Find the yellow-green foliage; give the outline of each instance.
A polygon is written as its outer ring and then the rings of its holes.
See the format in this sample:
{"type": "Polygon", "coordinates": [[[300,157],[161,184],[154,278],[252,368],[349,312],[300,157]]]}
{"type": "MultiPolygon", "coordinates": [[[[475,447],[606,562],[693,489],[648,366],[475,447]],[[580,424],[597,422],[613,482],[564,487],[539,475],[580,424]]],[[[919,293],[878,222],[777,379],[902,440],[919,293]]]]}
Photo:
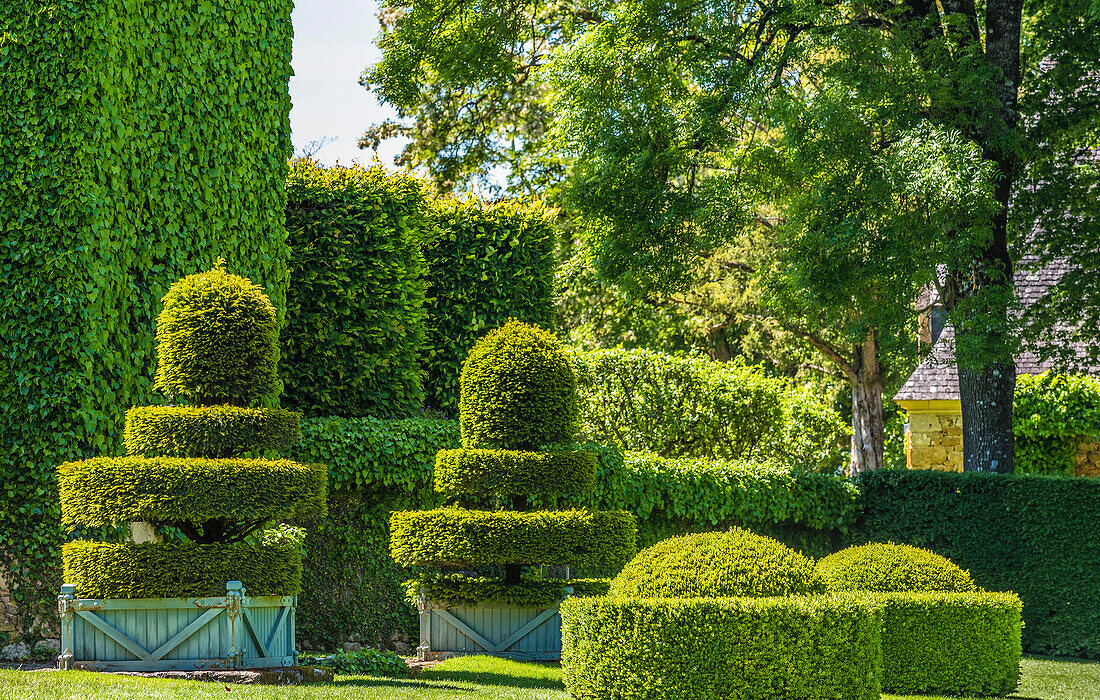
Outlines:
{"type": "Polygon", "coordinates": [[[754,597],[795,595],[817,592],[823,589],[816,575],[812,561],[772,538],[762,536],[740,528],[733,528],[728,532],[710,532],[666,539],[642,551],[629,562],[612,582],[610,593],[616,596],[654,598],[743,596],[754,597]]]}
{"type": "Polygon", "coordinates": [[[462,448],[441,451],[437,454],[434,475],[434,489],[446,499],[458,499],[464,502],[483,502],[492,497],[526,496],[543,501],[552,501],[559,497],[583,497],[594,489],[597,464],[596,453],[582,451],[542,452],[462,448]]]}
{"type": "Polygon", "coordinates": [[[63,554],[65,581],[76,586],[76,596],[83,598],[144,598],[224,596],[226,581],[241,580],[248,595],[296,595],[301,587],[301,549],[294,544],[279,545],[164,543],[100,543],[80,540],[64,545],[63,554]]]}
{"type": "Polygon", "coordinates": [[[1007,695],[1016,687],[1021,649],[1021,623],[1022,603],[1015,594],[980,592],[956,593],[936,592],[898,593],[877,594],[885,606],[883,620],[884,691],[901,695],[917,693],[942,695],[997,696],[1007,695]]]}
{"type": "Polygon", "coordinates": [[[278,318],[274,307],[261,288],[245,278],[227,273],[222,262],[209,271],[186,276],[173,285],[163,299],[163,309],[158,317],[156,334],[158,360],[155,387],[171,399],[181,397],[200,405],[222,404],[247,405],[253,401],[278,392],[278,318]]]}
{"type": "Polygon", "coordinates": [[[423,566],[474,566],[482,564],[551,564],[591,567],[614,565],[629,558],[635,550],[635,521],[633,516],[623,511],[593,511],[581,510],[518,512],[512,511],[479,511],[454,508],[444,508],[435,510],[394,512],[391,518],[391,555],[399,564],[423,566]]]}
{"type": "Polygon", "coordinates": [[[578,427],[578,405],[576,395],[576,380],[571,365],[555,335],[537,327],[516,321],[511,321],[487,335],[473,347],[463,366],[461,377],[460,418],[463,446],[469,448],[499,448],[529,450],[548,444],[570,441],[578,427]]]}
{"type": "Polygon", "coordinates": [[[772,598],[723,598],[659,599],[604,597],[566,599],[562,606],[562,671],[566,689],[575,700],[637,699],[700,700],[878,700],[882,675],[882,604],[861,595],[772,598]]]}
{"type": "Polygon", "coordinates": [[[967,592],[979,590],[968,573],[945,558],[930,551],[906,545],[872,543],[845,549],[822,559],[818,564],[818,573],[830,590],[860,590],[881,592],[902,591],[938,591],[967,592]]]}
{"type": "Polygon", "coordinates": [[[294,162],[287,183],[288,202],[286,220],[291,254],[286,326],[281,337],[283,360],[280,370],[285,386],[283,405],[312,416],[404,418],[419,415],[423,399],[422,376],[424,372],[427,268],[421,248],[439,238],[427,182],[411,173],[392,174],[380,166],[367,169],[359,166],[324,168],[309,160],[294,162]]]}
{"type": "Polygon", "coordinates": [[[21,572],[6,578],[26,626],[38,615],[55,615],[62,537],[53,471],[62,462],[119,450],[125,409],[151,400],[154,368],[153,321],[166,288],[180,276],[207,268],[221,255],[232,268],[264,286],[278,309],[283,308],[287,282],[283,184],[291,151],[288,83],[291,67],[291,0],[223,0],[199,4],[177,0],[5,0],[0,3],[0,281],[0,480],[6,485],[6,507],[0,509],[0,568],[21,572]]]}
{"type": "Polygon", "coordinates": [[[236,457],[246,453],[270,450],[284,451],[297,441],[300,427],[300,414],[280,409],[243,408],[228,406],[195,407],[189,406],[143,406],[131,408],[126,414],[124,441],[128,454],[151,456],[189,456],[215,458],[236,457]]]}
{"type": "Polygon", "coordinates": [[[64,464],[57,470],[64,525],[91,527],[139,521],[166,523],[199,523],[216,519],[262,523],[271,520],[301,524],[325,512],[327,467],[323,465],[304,465],[284,460],[267,460],[179,458],[103,457],[64,464]]]}

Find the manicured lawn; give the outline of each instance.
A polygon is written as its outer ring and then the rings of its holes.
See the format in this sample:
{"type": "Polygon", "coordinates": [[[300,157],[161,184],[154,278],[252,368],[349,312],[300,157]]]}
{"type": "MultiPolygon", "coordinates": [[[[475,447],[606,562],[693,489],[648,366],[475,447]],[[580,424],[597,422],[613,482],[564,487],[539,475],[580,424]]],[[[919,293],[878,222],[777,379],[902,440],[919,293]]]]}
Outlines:
{"type": "MultiPolygon", "coordinates": [[[[330,699],[441,700],[478,698],[512,700],[568,700],[560,681],[560,671],[557,667],[467,656],[444,663],[414,679],[385,679],[361,676],[341,676],[331,685],[296,687],[229,686],[209,683],[133,678],[83,672],[68,673],[0,671],[0,698],[35,700],[160,700],[227,698],[236,700],[281,699],[326,700],[330,699]]],[[[1024,660],[1022,684],[1013,698],[1036,700],[1100,700],[1100,663],[1074,662],[1030,658],[1024,660]]],[[[882,696],[888,700],[904,700],[898,696],[882,696]]],[[[924,700],[933,700],[932,696],[912,696],[924,700]]]]}

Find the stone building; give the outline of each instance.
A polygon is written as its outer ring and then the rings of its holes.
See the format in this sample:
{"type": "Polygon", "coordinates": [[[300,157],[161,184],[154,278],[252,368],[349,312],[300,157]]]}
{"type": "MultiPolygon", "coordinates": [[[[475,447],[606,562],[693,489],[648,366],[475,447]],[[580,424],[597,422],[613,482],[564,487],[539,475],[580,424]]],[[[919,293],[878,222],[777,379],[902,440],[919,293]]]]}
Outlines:
{"type": "MultiPolygon", "coordinates": [[[[922,341],[932,345],[931,353],[917,368],[893,398],[907,414],[905,445],[908,468],[962,471],[963,463],[962,424],[957,369],[954,359],[952,326],[943,324],[944,314],[933,293],[927,296],[917,301],[918,306],[927,310],[922,314],[920,333],[922,341]]],[[[1057,281],[1065,271],[1065,267],[1055,263],[1040,271],[1017,271],[1014,282],[1018,298],[1025,307],[1037,302],[1057,281]]],[[[1100,477],[1100,442],[1084,440],[1078,445],[1076,475],[1100,477]]],[[[1043,361],[1034,353],[1026,351],[1015,357],[1017,374],[1037,374],[1053,368],[1053,361],[1043,361]]],[[[1100,368],[1088,364],[1084,346],[1075,348],[1080,370],[1100,377],[1100,368]]]]}

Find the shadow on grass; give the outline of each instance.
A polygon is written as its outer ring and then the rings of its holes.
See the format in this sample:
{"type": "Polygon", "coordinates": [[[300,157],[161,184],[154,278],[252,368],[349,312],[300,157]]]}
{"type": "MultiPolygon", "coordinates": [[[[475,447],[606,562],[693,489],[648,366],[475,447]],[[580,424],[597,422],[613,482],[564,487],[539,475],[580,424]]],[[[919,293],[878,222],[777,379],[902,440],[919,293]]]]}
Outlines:
{"type": "Polygon", "coordinates": [[[333,685],[345,687],[380,688],[409,689],[438,689],[460,691],[472,694],[485,692],[484,690],[472,687],[468,684],[462,685],[457,683],[435,682],[427,682],[423,679],[375,677],[371,676],[350,676],[338,675],[333,685]]]}
{"type": "Polygon", "coordinates": [[[541,689],[564,690],[564,686],[561,681],[556,679],[519,676],[489,672],[457,670],[433,670],[421,677],[425,680],[454,681],[482,685],[503,686],[528,689],[541,689]]]}

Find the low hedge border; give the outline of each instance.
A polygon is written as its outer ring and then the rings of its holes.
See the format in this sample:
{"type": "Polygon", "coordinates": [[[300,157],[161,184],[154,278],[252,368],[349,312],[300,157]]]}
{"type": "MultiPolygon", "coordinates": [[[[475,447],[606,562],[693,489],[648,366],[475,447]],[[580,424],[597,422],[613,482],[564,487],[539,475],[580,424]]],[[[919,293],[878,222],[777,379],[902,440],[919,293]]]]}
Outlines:
{"type": "Polygon", "coordinates": [[[728,598],[652,599],[605,597],[568,599],[561,605],[563,682],[575,700],[605,700],[609,698],[664,698],[670,700],[774,698],[789,700],[878,700],[882,681],[882,604],[871,597],[848,594],[780,598],[728,598]]]}
{"type": "Polygon", "coordinates": [[[546,500],[561,496],[582,496],[594,490],[597,467],[597,454],[581,451],[542,452],[464,448],[440,451],[437,456],[434,474],[434,489],[446,499],[466,498],[471,494],[478,496],[526,496],[546,500]]]}
{"type": "Polygon", "coordinates": [[[1014,593],[971,592],[967,593],[932,592],[874,593],[884,604],[883,622],[884,692],[907,695],[911,693],[978,696],[1003,696],[1014,690],[1017,684],[1021,652],[1021,625],[1022,603],[1014,593]]]}
{"type": "Polygon", "coordinates": [[[480,604],[493,604],[538,607],[549,607],[564,599],[563,587],[572,587],[572,596],[579,597],[605,596],[611,581],[607,579],[526,579],[518,584],[504,584],[500,578],[471,577],[460,574],[425,574],[406,583],[407,599],[412,605],[416,606],[419,595],[422,591],[433,604],[449,607],[474,606],[480,604]]]}
{"type": "Polygon", "coordinates": [[[67,527],[81,526],[94,527],[134,521],[197,523],[220,518],[236,521],[278,521],[300,525],[326,511],[326,470],[325,465],[306,465],[284,460],[247,460],[183,458],[102,457],[60,465],[58,475],[63,522],[67,527]]]}
{"type": "Polygon", "coordinates": [[[242,581],[248,595],[296,595],[300,591],[302,568],[300,548],[294,545],[143,543],[126,543],[116,544],[79,540],[63,545],[64,581],[75,586],[77,596],[82,598],[115,599],[224,596],[228,580],[242,581]]]}
{"type": "Polygon", "coordinates": [[[474,566],[484,564],[551,564],[584,567],[597,567],[626,562],[635,552],[634,516],[623,511],[592,511],[582,510],[519,512],[511,511],[481,511],[456,508],[443,508],[434,510],[394,512],[391,517],[391,555],[399,564],[423,566],[474,566]]]}
{"type": "Polygon", "coordinates": [[[276,408],[244,408],[228,406],[195,407],[191,406],[140,406],[127,410],[124,433],[124,443],[128,454],[133,456],[231,458],[248,453],[286,449],[297,441],[300,429],[301,414],[276,408]]]}

